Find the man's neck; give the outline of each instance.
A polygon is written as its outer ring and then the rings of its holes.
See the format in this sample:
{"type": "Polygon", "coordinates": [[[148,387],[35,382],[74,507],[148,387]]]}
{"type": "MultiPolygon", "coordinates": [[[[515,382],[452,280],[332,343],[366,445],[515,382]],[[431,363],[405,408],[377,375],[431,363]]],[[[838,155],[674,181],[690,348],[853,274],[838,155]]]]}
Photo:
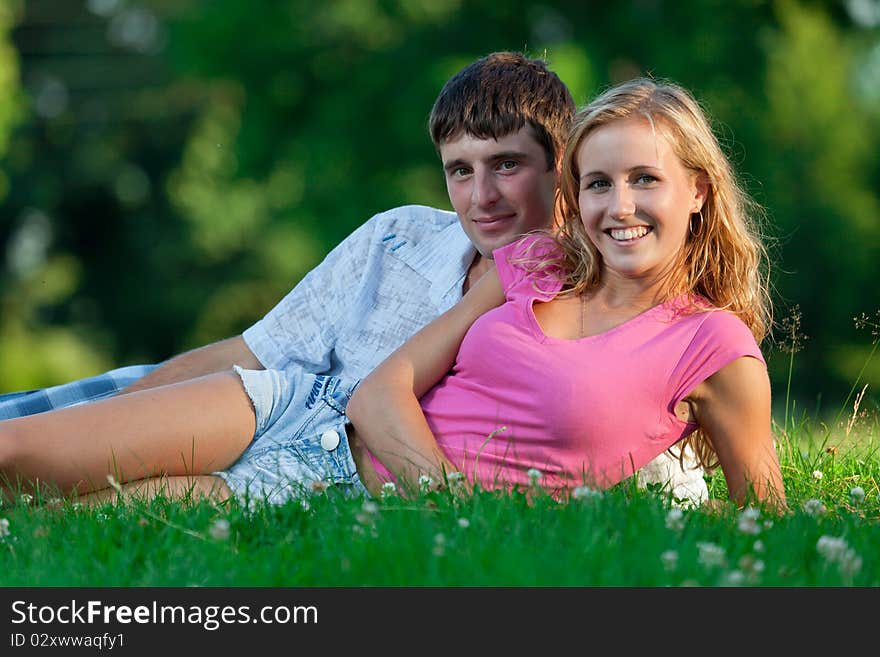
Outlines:
{"type": "Polygon", "coordinates": [[[462,294],[464,294],[491,268],[494,263],[491,259],[485,257],[477,253],[469,268],[463,284],[462,294]]]}

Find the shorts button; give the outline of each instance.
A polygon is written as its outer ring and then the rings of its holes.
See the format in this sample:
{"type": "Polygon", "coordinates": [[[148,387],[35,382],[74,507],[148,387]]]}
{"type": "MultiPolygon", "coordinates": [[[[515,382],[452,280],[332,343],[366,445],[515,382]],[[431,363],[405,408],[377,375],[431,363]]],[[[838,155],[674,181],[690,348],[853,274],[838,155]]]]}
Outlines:
{"type": "Polygon", "coordinates": [[[321,436],[320,441],[322,448],[329,452],[333,450],[340,444],[340,438],[338,432],[332,429],[324,432],[321,436]]]}

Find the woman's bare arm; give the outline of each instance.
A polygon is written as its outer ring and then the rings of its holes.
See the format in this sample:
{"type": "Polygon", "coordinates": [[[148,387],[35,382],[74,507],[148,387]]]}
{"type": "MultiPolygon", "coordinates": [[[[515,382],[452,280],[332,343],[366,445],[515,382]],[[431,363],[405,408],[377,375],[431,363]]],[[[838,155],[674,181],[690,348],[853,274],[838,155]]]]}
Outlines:
{"type": "Polygon", "coordinates": [[[697,421],[710,438],[717,454],[726,480],[731,499],[740,504],[744,503],[752,491],[759,500],[776,506],[781,510],[785,508],[785,496],[782,478],[771,430],[771,390],[766,368],[758,359],[742,356],[727,365],[700,384],[689,397],[697,421]]]}
{"type": "Polygon", "coordinates": [[[477,318],[503,302],[504,294],[494,267],[482,277],[455,306],[422,329],[384,361],[358,385],[345,411],[359,437],[373,454],[404,483],[414,484],[422,474],[438,479],[453,467],[442,454],[426,421],[418,400],[451,369],[466,332],[477,318]]]}

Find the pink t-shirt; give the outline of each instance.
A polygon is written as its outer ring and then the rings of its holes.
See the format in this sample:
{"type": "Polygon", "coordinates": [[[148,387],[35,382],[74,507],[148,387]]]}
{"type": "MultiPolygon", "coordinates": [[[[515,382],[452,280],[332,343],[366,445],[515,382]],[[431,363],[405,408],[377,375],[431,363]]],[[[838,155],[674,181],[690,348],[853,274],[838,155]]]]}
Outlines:
{"type": "MultiPolygon", "coordinates": [[[[552,489],[585,485],[607,487],[627,477],[696,429],[696,425],[679,420],[673,407],[706,378],[742,355],[765,361],[750,331],[740,319],[726,311],[682,312],[684,297],[661,304],[604,333],[573,340],[545,336],[532,310],[534,300],[551,300],[563,284],[552,272],[528,273],[512,262],[535,237],[528,237],[494,251],[496,267],[506,296],[506,302],[477,319],[466,334],[452,370],[419,401],[440,448],[472,483],[476,481],[484,490],[529,484],[529,468],[542,471],[541,486],[552,489]]],[[[380,475],[392,478],[375,458],[380,475]]],[[[553,248],[541,242],[536,248],[553,248]]]]}

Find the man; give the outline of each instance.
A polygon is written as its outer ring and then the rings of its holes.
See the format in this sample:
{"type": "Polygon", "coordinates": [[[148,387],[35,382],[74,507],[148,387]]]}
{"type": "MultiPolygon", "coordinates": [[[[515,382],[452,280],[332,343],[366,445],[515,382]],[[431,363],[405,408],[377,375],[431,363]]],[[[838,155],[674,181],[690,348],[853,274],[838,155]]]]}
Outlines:
{"type": "MultiPolygon", "coordinates": [[[[439,151],[453,213],[423,206],[405,206],[375,215],[343,241],[262,319],[239,336],[184,353],[156,367],[127,368],[55,388],[0,397],[0,418],[10,418],[101,398],[123,389],[125,393],[182,381],[237,367],[252,370],[290,370],[360,379],[425,324],[449,308],[491,265],[492,251],[528,231],[549,226],[554,214],[559,161],[575,106],[567,87],[539,60],[504,52],[491,54],[466,67],[447,82],[433,106],[429,122],[432,140],[439,151]]],[[[650,475],[642,483],[672,481],[674,496],[700,502],[708,496],[700,470],[682,469],[670,455],[661,456],[644,471],[650,475]]]]}

